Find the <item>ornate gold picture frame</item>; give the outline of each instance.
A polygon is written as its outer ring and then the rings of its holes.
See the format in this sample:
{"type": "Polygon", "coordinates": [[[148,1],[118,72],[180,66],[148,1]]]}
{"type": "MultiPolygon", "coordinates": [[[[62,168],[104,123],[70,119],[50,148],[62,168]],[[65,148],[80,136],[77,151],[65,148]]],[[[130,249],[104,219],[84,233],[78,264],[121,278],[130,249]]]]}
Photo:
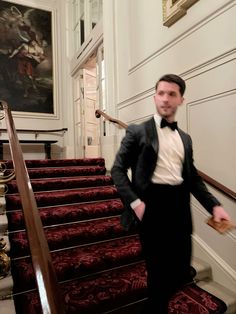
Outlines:
{"type": "Polygon", "coordinates": [[[169,27],[186,14],[188,9],[189,8],[195,3],[200,0],[163,0],[163,25],[169,27]]]}

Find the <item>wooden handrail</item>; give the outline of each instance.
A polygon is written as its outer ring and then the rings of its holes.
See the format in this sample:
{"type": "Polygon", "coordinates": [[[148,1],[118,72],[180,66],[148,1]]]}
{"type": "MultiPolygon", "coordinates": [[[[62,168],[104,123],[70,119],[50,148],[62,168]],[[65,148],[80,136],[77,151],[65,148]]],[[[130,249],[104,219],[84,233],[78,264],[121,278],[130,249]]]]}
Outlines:
{"type": "MultiPolygon", "coordinates": [[[[204,181],[231,199],[235,201],[236,201],[236,193],[214,179],[209,176],[203,172],[199,170],[198,171],[199,175],[201,176],[204,181]]],[[[100,118],[102,116],[107,120],[114,123],[119,125],[121,128],[125,128],[125,130],[128,126],[128,125],[121,121],[113,118],[108,115],[100,110],[97,109],[95,112],[95,116],[98,118],[100,118]]]]}
{"type": "Polygon", "coordinates": [[[205,182],[209,184],[228,197],[233,200],[236,201],[236,193],[222,184],[212,178],[203,172],[199,170],[198,171],[199,175],[202,177],[205,182]]]}
{"type": "Polygon", "coordinates": [[[47,241],[45,235],[39,213],[31,184],[19,142],[10,109],[5,101],[0,101],[1,108],[4,112],[9,139],[10,148],[15,172],[17,185],[21,200],[25,221],[26,228],[31,254],[32,262],[35,274],[43,314],[64,314],[65,312],[56,275],[52,262],[47,241]]]}
{"type": "Polygon", "coordinates": [[[122,128],[126,128],[125,129],[129,126],[128,125],[121,121],[113,118],[108,115],[100,110],[98,108],[95,112],[95,116],[98,118],[100,118],[102,116],[107,120],[115,124],[116,124],[122,128]]]}

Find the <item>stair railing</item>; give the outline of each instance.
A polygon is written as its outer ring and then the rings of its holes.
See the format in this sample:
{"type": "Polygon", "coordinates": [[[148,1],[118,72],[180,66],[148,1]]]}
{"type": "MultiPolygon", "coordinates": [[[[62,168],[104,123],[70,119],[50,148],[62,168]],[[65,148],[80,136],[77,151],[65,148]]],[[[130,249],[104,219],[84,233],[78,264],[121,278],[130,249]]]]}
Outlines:
{"type": "MultiPolygon", "coordinates": [[[[16,129],[16,132],[19,133],[27,133],[34,134],[36,140],[38,138],[39,134],[44,133],[49,133],[47,134],[54,133],[62,133],[63,136],[67,130],[68,132],[68,128],[62,128],[60,129],[51,129],[47,130],[41,129],[43,130],[29,129],[16,129]]],[[[7,133],[7,129],[1,128],[0,129],[0,133],[7,133]]]]}
{"type": "Polygon", "coordinates": [[[52,262],[49,249],[38,210],[35,198],[21,149],[15,127],[11,111],[5,101],[0,101],[0,109],[3,110],[6,123],[6,127],[8,134],[11,153],[14,169],[17,185],[21,200],[25,221],[26,228],[31,254],[32,262],[35,274],[40,300],[43,314],[64,314],[65,312],[60,291],[55,272],[52,262]]]}
{"type": "MultiPolygon", "coordinates": [[[[222,193],[228,197],[232,200],[236,201],[236,192],[233,191],[217,181],[209,176],[203,172],[199,170],[198,171],[199,175],[201,176],[204,181],[222,193]]],[[[121,128],[127,129],[128,125],[121,121],[113,118],[108,115],[102,111],[98,109],[95,111],[95,115],[98,119],[99,118],[102,116],[107,120],[117,125],[121,128]]]]}

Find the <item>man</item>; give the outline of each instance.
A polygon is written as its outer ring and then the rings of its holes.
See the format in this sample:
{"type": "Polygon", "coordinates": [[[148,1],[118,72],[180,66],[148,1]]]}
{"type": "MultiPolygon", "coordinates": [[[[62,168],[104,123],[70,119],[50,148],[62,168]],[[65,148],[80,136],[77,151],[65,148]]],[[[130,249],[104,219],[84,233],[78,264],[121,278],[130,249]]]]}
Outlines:
{"type": "Polygon", "coordinates": [[[192,280],[190,272],[192,243],[191,241],[192,223],[190,208],[190,194],[191,192],[213,217],[215,221],[228,220],[230,219],[218,200],[208,191],[197,171],[193,162],[192,142],[190,136],[180,129],[174,120],[178,107],[184,102],[185,83],[182,78],[174,74],[168,74],[161,77],[156,84],[156,91],[154,97],[157,113],[149,120],[139,125],[130,125],[122,142],[111,171],[112,177],[126,208],[122,216],[122,223],[125,228],[130,228],[134,223],[138,224],[141,243],[147,269],[147,283],[150,309],[145,309],[145,313],[168,314],[168,301],[175,291],[192,280]],[[132,171],[132,178],[130,181],[127,171],[130,167],[132,171]]]}

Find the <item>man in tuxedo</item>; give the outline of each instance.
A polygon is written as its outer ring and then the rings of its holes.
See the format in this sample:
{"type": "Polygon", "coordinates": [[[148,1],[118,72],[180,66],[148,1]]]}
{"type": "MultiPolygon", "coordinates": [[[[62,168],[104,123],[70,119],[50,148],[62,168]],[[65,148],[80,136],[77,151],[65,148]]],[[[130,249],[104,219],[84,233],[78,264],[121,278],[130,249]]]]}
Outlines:
{"type": "Polygon", "coordinates": [[[192,220],[190,208],[190,193],[192,193],[205,209],[213,216],[215,221],[230,220],[229,216],[219,202],[208,190],[198,173],[193,162],[192,142],[190,136],[178,127],[175,118],[178,107],[184,102],[185,82],[181,77],[174,74],[168,74],[161,77],[156,83],[154,99],[157,113],[150,119],[141,124],[128,126],[127,130],[115,159],[111,172],[112,177],[125,206],[121,221],[124,227],[129,230],[134,224],[138,226],[143,255],[146,262],[149,309],[145,309],[145,313],[168,314],[168,303],[171,296],[177,289],[191,281],[190,264],[191,266],[192,242],[191,238],[192,230],[192,220]],[[128,178],[128,168],[131,168],[132,178],[128,178]]]}

